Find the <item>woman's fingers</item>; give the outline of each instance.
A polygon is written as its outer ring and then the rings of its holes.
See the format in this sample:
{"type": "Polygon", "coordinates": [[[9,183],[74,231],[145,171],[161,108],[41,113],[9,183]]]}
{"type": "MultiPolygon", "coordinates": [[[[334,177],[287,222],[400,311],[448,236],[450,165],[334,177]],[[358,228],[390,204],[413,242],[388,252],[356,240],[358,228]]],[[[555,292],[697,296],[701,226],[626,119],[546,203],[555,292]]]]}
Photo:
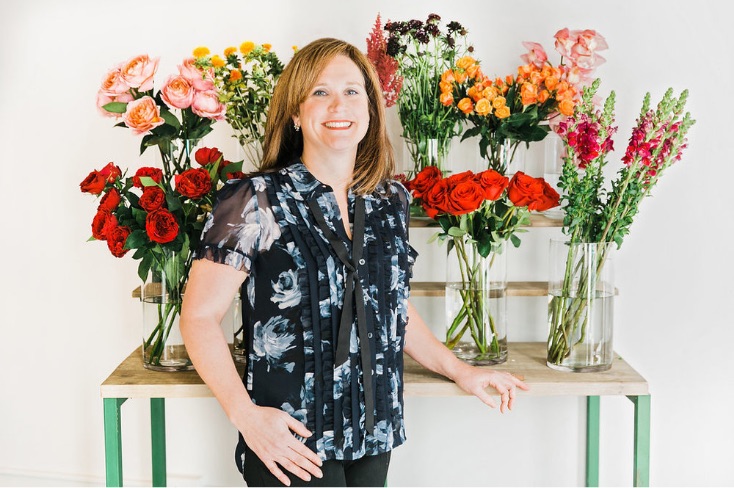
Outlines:
{"type": "Polygon", "coordinates": [[[279,467],[277,463],[271,460],[267,462],[263,461],[265,465],[274,476],[282,483],[286,486],[290,486],[290,479],[283,472],[279,467]]]}

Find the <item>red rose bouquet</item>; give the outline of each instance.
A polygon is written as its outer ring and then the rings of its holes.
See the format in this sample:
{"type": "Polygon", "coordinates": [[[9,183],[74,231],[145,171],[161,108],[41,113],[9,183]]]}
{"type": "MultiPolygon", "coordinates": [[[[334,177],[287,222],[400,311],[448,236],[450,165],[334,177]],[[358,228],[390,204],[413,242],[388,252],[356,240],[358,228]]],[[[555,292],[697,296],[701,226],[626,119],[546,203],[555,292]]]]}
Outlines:
{"type": "Polygon", "coordinates": [[[552,286],[549,313],[548,364],[559,365],[574,353],[574,346],[583,343],[591,334],[587,332],[594,308],[602,308],[594,303],[606,287],[599,279],[614,244],[619,248],[639,210],[639,205],[671,165],[680,159],[687,142],[686,133],[695,122],[684,109],[688,93],[684,91],[677,99],[669,89],[655,109],[650,107],[650,94],[645,97],[640,115],[634,128],[615,179],[607,186],[604,177],[609,152],[613,149],[612,136],[616,131],[614,124],[615,93],[611,93],[601,111],[592,101],[601,81],[597,80],[589,87],[584,89],[582,99],[570,117],[560,123],[557,129],[566,149],[560,183],[564,215],[563,231],[568,237],[568,253],[565,272],[555,292],[552,286]],[[592,244],[597,244],[595,252],[581,255],[575,249],[592,244]]]}
{"type": "Polygon", "coordinates": [[[122,257],[132,250],[134,259],[139,260],[138,275],[146,283],[142,291],[143,301],[155,303],[154,324],[144,340],[144,357],[146,366],[161,367],[166,344],[181,307],[181,298],[191,264],[191,250],[197,248],[206,217],[211,209],[215,192],[225,179],[241,176],[241,163],[229,163],[217,148],[202,148],[194,153],[194,147],[202,137],[211,131],[213,122],[224,117],[224,108],[214,84],[213,71],[197,68],[192,57],[183,62],[177,75],[170,76],[158,92],[153,91],[153,80],[159,61],[143,54],[117,66],[107,74],[97,96],[97,105],[104,115],[121,119],[117,126],[127,127],[141,136],[141,155],[148,147],[157,146],[161,156],[161,167],[142,167],[130,176],[111,161],[101,169],[93,171],[79,184],[82,192],[100,196],[97,211],[92,221],[92,239],[106,242],[111,253],[116,257],[122,257]]]}
{"type": "Polygon", "coordinates": [[[428,166],[406,185],[428,214],[439,223],[441,229],[430,240],[448,241],[449,260],[455,253],[458,263],[459,278],[457,282],[447,281],[447,307],[451,299],[450,292],[458,297],[458,306],[447,313],[449,321],[446,337],[446,345],[453,350],[467,334],[471,336],[471,352],[467,358],[473,362],[489,364],[503,361],[506,356],[506,336],[503,325],[496,320],[497,311],[491,311],[492,298],[504,293],[504,286],[491,283],[505,278],[492,279],[493,266],[504,250],[504,243],[509,240],[516,246],[520,245],[519,227],[529,223],[529,211],[543,211],[559,205],[559,195],[541,178],[533,178],[519,171],[510,179],[492,169],[475,174],[468,170],[445,178],[437,167],[428,166]]]}

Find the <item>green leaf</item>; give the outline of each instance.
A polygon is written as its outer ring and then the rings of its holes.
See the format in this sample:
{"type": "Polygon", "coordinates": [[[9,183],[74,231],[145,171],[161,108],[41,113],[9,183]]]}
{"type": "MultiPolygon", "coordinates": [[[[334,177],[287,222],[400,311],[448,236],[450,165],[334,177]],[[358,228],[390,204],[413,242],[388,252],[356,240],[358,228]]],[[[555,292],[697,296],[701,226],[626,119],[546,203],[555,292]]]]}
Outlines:
{"type": "Polygon", "coordinates": [[[142,229],[136,229],[129,235],[125,243],[125,249],[137,249],[141,247],[146,245],[149,241],[146,231],[142,229]]]}
{"type": "Polygon", "coordinates": [[[510,239],[513,245],[517,248],[520,246],[521,242],[520,238],[518,237],[514,234],[513,233],[510,237],[510,239]]]}
{"type": "Polygon", "coordinates": [[[175,128],[176,132],[180,129],[181,125],[177,117],[171,113],[168,109],[161,108],[160,112],[161,116],[165,121],[169,125],[175,128]]]}
{"type": "Polygon", "coordinates": [[[452,237],[462,237],[467,234],[467,232],[459,227],[453,226],[448,229],[448,235],[452,237]]]}
{"type": "Polygon", "coordinates": [[[150,177],[146,176],[141,176],[139,177],[141,184],[145,187],[153,186],[157,186],[163,189],[164,189],[162,185],[154,180],[150,177]]]}
{"type": "Polygon", "coordinates": [[[176,195],[170,193],[166,193],[166,201],[169,211],[174,212],[182,208],[182,203],[176,195]]]}
{"type": "Polygon", "coordinates": [[[126,112],[127,106],[127,102],[110,102],[102,106],[108,112],[121,114],[126,112]]]}
{"type": "Polygon", "coordinates": [[[138,267],[138,275],[142,281],[146,281],[151,265],[153,259],[151,254],[146,254],[142,259],[138,267]]]}
{"type": "Polygon", "coordinates": [[[145,223],[147,215],[147,212],[143,210],[136,208],[132,207],[132,214],[137,224],[142,227],[145,227],[145,223]]]}

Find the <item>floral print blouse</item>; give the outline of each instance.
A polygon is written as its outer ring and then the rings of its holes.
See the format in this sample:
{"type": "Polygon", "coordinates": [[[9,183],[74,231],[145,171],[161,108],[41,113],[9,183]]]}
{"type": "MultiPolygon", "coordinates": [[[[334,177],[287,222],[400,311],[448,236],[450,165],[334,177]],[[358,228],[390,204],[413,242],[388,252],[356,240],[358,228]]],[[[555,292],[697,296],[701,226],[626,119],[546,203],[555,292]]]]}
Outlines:
{"type": "MultiPolygon", "coordinates": [[[[347,236],[333,190],[316,179],[299,160],[279,171],[228,183],[219,193],[217,202],[204,227],[201,246],[194,255],[249,272],[241,290],[248,359],[243,382],[256,405],[280,408],[305,424],[314,435],[302,441],[323,459],[352,460],[389,451],[405,441],[403,417],[403,350],[410,276],[417,252],[408,244],[409,192],[399,183],[391,180],[369,195],[348,194],[348,208],[354,243],[347,236]]],[[[244,443],[241,434],[236,457],[242,470],[244,443]]]]}

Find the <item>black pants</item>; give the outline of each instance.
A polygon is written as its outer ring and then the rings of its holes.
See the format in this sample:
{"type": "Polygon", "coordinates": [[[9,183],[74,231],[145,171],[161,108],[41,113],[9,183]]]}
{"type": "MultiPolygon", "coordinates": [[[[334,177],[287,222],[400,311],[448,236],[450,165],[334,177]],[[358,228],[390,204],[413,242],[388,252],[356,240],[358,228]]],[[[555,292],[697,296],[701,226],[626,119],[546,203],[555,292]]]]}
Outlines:
{"type": "MultiPolygon", "coordinates": [[[[326,460],[320,468],[323,474],[322,479],[311,475],[311,481],[307,482],[298,477],[281,467],[281,469],[289,478],[293,487],[348,487],[352,486],[361,487],[384,487],[390,460],[390,452],[373,456],[365,456],[355,461],[326,460]]],[[[274,476],[253,451],[245,447],[244,479],[248,486],[278,487],[285,486],[274,476]]]]}

